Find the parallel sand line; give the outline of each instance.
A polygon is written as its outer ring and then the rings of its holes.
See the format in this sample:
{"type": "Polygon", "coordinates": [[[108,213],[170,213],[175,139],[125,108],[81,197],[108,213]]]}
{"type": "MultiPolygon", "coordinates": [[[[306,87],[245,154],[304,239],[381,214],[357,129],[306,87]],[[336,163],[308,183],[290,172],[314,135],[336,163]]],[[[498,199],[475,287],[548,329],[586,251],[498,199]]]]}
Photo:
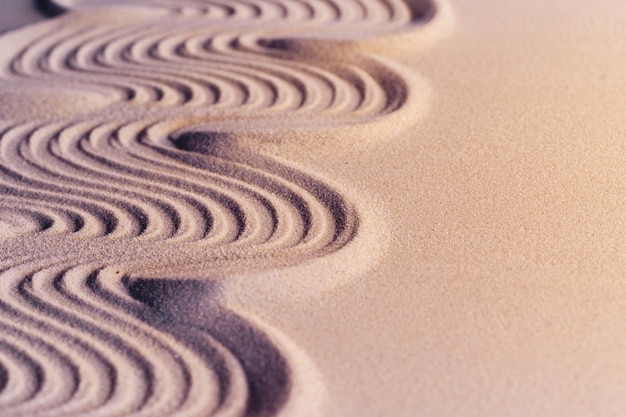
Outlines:
{"type": "Polygon", "coordinates": [[[271,126],[324,128],[368,123],[402,108],[409,92],[405,79],[379,60],[343,50],[302,51],[308,41],[331,40],[352,41],[414,29],[433,18],[436,7],[427,0],[169,1],[128,1],[120,8],[98,8],[93,0],[50,0],[39,2],[51,14],[69,13],[25,44],[0,57],[1,80],[34,89],[41,85],[76,94],[87,92],[103,96],[103,104],[69,112],[0,122],[0,248],[0,407],[2,416],[210,416],[266,416],[278,414],[289,398],[294,370],[307,364],[289,364],[289,358],[307,361],[291,344],[279,342],[242,317],[221,307],[211,280],[138,279],[144,260],[168,270],[199,265],[216,277],[243,268],[261,269],[279,265],[293,265],[337,251],[354,239],[360,222],[355,208],[333,187],[280,161],[235,144],[234,137],[271,126]],[[230,130],[236,124],[245,126],[244,133],[230,130]]]}
{"type": "MultiPolygon", "coordinates": [[[[74,218],[72,234],[84,229],[114,238],[131,238],[140,237],[151,240],[204,240],[203,245],[211,244],[221,251],[227,242],[259,251],[278,250],[282,244],[285,250],[300,245],[311,250],[314,243],[321,249],[325,246],[335,246],[348,232],[345,225],[338,225],[336,218],[349,218],[351,209],[343,203],[337,193],[308,178],[300,178],[290,175],[278,175],[217,157],[202,156],[191,157],[187,152],[163,150],[156,156],[169,156],[170,165],[165,169],[155,169],[155,162],[115,158],[117,152],[122,158],[138,151],[122,151],[104,141],[95,144],[89,140],[94,130],[85,131],[72,127],[81,139],[67,138],[66,131],[47,126],[24,133],[23,129],[7,132],[0,142],[0,153],[7,162],[0,168],[0,184],[5,194],[37,201],[62,202],[68,210],[66,217],[74,218]],[[86,210],[92,215],[88,218],[75,214],[86,210]],[[184,166],[173,165],[177,158],[185,162],[184,166]]],[[[199,134],[181,136],[178,140],[179,146],[191,149],[194,141],[206,142],[210,139],[199,134]]],[[[94,140],[104,137],[101,130],[94,140]]]]}
{"type": "MultiPolygon", "coordinates": [[[[314,13],[330,6],[325,2],[311,2],[312,13],[300,19],[282,13],[261,13],[276,8],[277,3],[260,1],[256,14],[241,17],[235,14],[225,21],[207,25],[206,19],[194,17],[154,19],[143,24],[94,26],[88,22],[82,27],[75,25],[47,34],[22,50],[6,69],[13,74],[31,78],[61,80],[60,76],[71,77],[72,82],[98,83],[118,88],[123,96],[138,104],[146,104],[210,106],[210,111],[201,113],[206,121],[240,116],[242,111],[247,111],[247,118],[268,117],[292,108],[291,119],[302,112],[309,120],[312,112],[317,112],[338,124],[395,110],[403,101],[406,88],[385,89],[383,84],[403,85],[403,81],[399,76],[390,81],[383,78],[394,75],[374,62],[361,58],[354,64],[355,55],[344,61],[335,56],[329,68],[308,62],[300,56],[296,60],[287,42],[271,37],[297,30],[313,36],[327,35],[335,25],[329,26],[328,22],[340,22],[339,27],[349,26],[351,38],[365,37],[377,33],[392,32],[417,21],[403,2],[382,3],[383,7],[397,13],[380,13],[381,2],[342,2],[333,19],[328,19],[325,13],[314,13]],[[241,19],[250,21],[251,29],[241,31],[241,19]],[[381,23],[379,16],[388,17],[381,23]]],[[[177,11],[185,5],[176,3],[177,11]]],[[[303,120],[294,120],[294,124],[302,124],[303,120]]]]}
{"type": "MultiPolygon", "coordinates": [[[[1,315],[26,324],[39,331],[26,334],[4,327],[12,344],[2,352],[22,352],[21,363],[26,357],[31,366],[22,366],[21,379],[28,379],[30,373],[36,372],[37,384],[24,384],[12,393],[13,398],[25,398],[31,401],[4,404],[3,415],[108,415],[209,415],[225,404],[243,413],[246,406],[246,371],[235,357],[206,331],[194,328],[186,329],[181,322],[170,334],[158,329],[159,323],[148,324],[136,317],[150,314],[145,304],[116,300],[98,289],[96,272],[84,277],[85,270],[62,270],[55,267],[22,276],[4,276],[2,290],[7,301],[2,303],[1,315]]],[[[14,368],[20,364],[10,361],[14,368]]]]}

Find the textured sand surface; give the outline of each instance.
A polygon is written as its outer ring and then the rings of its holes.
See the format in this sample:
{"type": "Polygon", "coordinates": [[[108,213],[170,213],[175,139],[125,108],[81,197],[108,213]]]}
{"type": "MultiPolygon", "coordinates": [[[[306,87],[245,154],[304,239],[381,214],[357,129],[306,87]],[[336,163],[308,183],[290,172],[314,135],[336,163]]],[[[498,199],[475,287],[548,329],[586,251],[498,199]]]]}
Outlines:
{"type": "Polygon", "coordinates": [[[259,2],[137,1],[128,2],[52,1],[40,3],[42,11],[58,18],[10,32],[0,39],[1,89],[0,184],[3,195],[0,209],[1,257],[0,297],[2,416],[92,415],[96,416],[323,415],[326,398],[323,379],[303,350],[260,319],[219,301],[222,283],[232,275],[299,264],[341,250],[355,238],[365,215],[328,180],[257,149],[260,142],[288,140],[289,136],[320,137],[376,121],[422,102],[408,97],[411,81],[377,55],[350,44],[359,40],[418,30],[436,15],[436,6],[427,1],[259,2]]]}
{"type": "MultiPolygon", "coordinates": [[[[626,144],[623,125],[626,7],[616,0],[554,2],[482,0],[231,0],[53,0],[38,2],[44,21],[2,33],[0,44],[0,416],[486,416],[622,416],[626,407],[625,270],[626,144]]],[[[5,30],[42,19],[36,10],[7,1],[0,27],[5,30]]]]}

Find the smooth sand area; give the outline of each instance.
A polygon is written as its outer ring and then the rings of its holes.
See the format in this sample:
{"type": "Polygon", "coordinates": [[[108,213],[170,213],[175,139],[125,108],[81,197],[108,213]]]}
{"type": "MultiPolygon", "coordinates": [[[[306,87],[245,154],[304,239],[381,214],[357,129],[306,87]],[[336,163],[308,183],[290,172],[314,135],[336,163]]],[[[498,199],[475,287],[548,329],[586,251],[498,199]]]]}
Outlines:
{"type": "Polygon", "coordinates": [[[27,1],[29,0],[3,0],[0,6],[0,33],[32,23],[44,20],[45,18],[44,14],[37,9],[36,4],[37,0],[27,1]]]}
{"type": "Polygon", "coordinates": [[[626,130],[622,124],[626,91],[626,7],[616,0],[552,2],[483,0],[301,1],[114,1],[62,0],[50,2],[64,15],[0,35],[0,333],[0,415],[13,416],[377,416],[622,416],[626,407],[626,323],[626,216],[626,130]]]}

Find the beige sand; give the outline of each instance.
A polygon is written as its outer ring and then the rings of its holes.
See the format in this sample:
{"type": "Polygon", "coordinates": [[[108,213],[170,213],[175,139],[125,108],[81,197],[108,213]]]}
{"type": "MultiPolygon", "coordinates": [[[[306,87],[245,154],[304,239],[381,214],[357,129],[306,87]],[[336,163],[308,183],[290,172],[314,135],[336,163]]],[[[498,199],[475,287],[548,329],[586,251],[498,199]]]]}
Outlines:
{"type": "Polygon", "coordinates": [[[560,4],[452,0],[433,4],[426,1],[147,1],[109,2],[57,0],[46,9],[61,16],[0,36],[1,231],[0,322],[0,408],[2,415],[174,416],[236,415],[347,416],[621,415],[626,408],[623,323],[624,301],[623,154],[621,116],[624,58],[622,43],[626,11],[618,2],[560,4]]]}

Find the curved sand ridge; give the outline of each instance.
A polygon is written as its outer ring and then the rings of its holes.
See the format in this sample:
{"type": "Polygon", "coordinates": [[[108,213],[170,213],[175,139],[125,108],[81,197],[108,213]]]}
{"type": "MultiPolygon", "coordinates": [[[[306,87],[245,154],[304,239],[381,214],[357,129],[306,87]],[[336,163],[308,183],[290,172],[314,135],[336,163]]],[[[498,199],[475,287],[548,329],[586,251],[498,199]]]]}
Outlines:
{"type": "MultiPolygon", "coordinates": [[[[32,80],[79,83],[113,89],[120,100],[145,106],[154,111],[164,106],[168,106],[168,121],[195,116],[212,125],[240,119],[243,113],[247,121],[263,118],[281,117],[281,121],[298,127],[313,121],[342,125],[351,122],[362,122],[398,109],[406,98],[405,81],[377,61],[353,54],[325,56],[298,53],[302,43],[287,40],[285,36],[309,38],[325,37],[359,39],[386,32],[393,33],[422,22],[431,11],[418,15],[403,2],[396,2],[354,1],[335,3],[320,1],[283,3],[270,1],[217,3],[199,2],[164,2],[156,4],[171,4],[172,9],[164,17],[161,12],[138,21],[117,23],[115,17],[109,17],[111,23],[94,26],[93,17],[88,16],[50,33],[46,32],[24,47],[5,69],[10,75],[32,80]],[[194,13],[199,4],[205,4],[206,16],[194,13]],[[214,9],[221,10],[214,19],[214,9]]],[[[99,14],[97,20],[107,22],[107,16],[99,14]]],[[[133,2],[138,10],[149,13],[133,2]]]]}
{"type": "Polygon", "coordinates": [[[277,414],[288,399],[295,366],[288,358],[306,359],[268,327],[261,327],[218,305],[215,284],[204,280],[136,279],[144,272],[206,269],[204,274],[217,277],[239,269],[291,265],[338,250],[354,239],[359,222],[355,208],[327,183],[240,144],[236,138],[275,126],[305,128],[343,126],[376,120],[403,107],[409,91],[404,80],[378,58],[322,47],[306,50],[306,39],[354,40],[411,29],[427,22],[434,14],[434,6],[428,1],[373,0],[369,1],[133,1],[116,8],[90,10],[97,1],[59,1],[45,3],[48,11],[80,10],[4,37],[11,54],[2,53],[3,78],[37,100],[37,85],[64,91],[69,99],[35,116],[26,108],[12,109],[0,126],[0,186],[3,196],[0,206],[0,272],[0,326],[5,336],[0,343],[0,407],[3,415],[184,416],[277,414]],[[87,91],[90,102],[73,101],[87,91]]]}
{"type": "MultiPolygon", "coordinates": [[[[126,126],[120,130],[107,126],[95,126],[88,122],[71,126],[47,124],[36,128],[22,126],[6,130],[0,142],[0,154],[6,161],[1,168],[4,200],[11,207],[22,205],[29,210],[31,221],[39,222],[39,227],[30,227],[31,233],[70,234],[74,237],[106,237],[110,239],[133,239],[133,244],[142,245],[149,241],[178,243],[193,242],[202,249],[205,256],[238,257],[261,256],[265,253],[278,258],[282,253],[290,259],[298,254],[332,251],[348,242],[356,227],[357,220],[353,211],[336,192],[321,183],[274,162],[257,158],[255,166],[213,155],[196,155],[187,151],[160,149],[145,143],[145,132],[126,126]],[[223,253],[229,247],[231,254],[223,253]]],[[[180,136],[176,143],[184,150],[212,143],[209,134],[194,133],[180,136]]]]}
{"type": "MultiPolygon", "coordinates": [[[[264,335],[233,314],[205,305],[205,314],[211,315],[210,330],[192,322],[178,321],[172,323],[167,303],[158,292],[166,293],[171,283],[134,283],[128,286],[135,300],[106,287],[101,281],[101,271],[83,267],[65,269],[55,266],[32,273],[25,265],[2,273],[2,323],[3,339],[0,345],[0,363],[5,377],[0,380],[3,389],[0,401],[3,415],[26,415],[49,416],[65,415],[140,416],[179,415],[271,415],[286,398],[289,375],[281,354],[264,335]],[[240,337],[263,354],[252,356],[229,339],[240,337]]],[[[203,291],[202,287],[189,280],[190,287],[175,286],[174,291],[203,291]]]]}

